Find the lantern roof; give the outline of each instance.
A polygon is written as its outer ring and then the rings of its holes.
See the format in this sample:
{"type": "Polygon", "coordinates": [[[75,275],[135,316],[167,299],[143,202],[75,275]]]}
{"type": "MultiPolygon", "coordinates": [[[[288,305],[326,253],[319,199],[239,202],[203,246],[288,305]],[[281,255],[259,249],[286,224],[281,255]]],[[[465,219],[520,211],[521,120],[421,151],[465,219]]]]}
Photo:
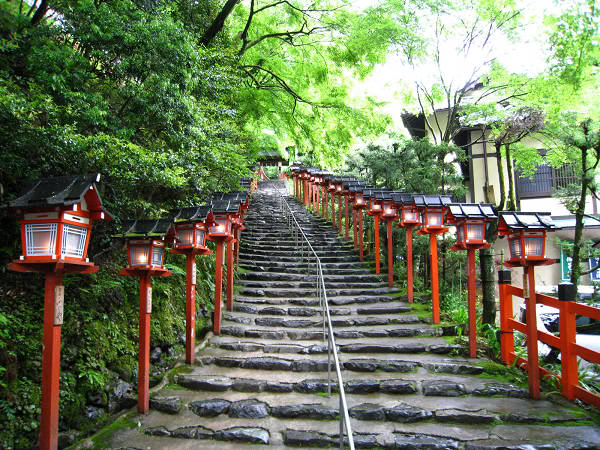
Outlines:
{"type": "Polygon", "coordinates": [[[363,197],[366,199],[373,198],[379,200],[383,200],[383,192],[387,190],[385,190],[380,188],[371,188],[373,187],[366,189],[363,190],[363,197]]]}
{"type": "Polygon", "coordinates": [[[13,200],[8,203],[8,207],[12,209],[37,209],[52,208],[62,206],[71,206],[75,204],[81,203],[85,200],[88,210],[93,213],[104,213],[104,218],[110,220],[113,216],[104,209],[96,184],[100,179],[100,174],[90,174],[82,176],[69,176],[46,178],[25,182],[20,197],[13,200]]]}
{"type": "Polygon", "coordinates": [[[244,203],[248,196],[248,192],[243,192],[237,191],[235,192],[224,193],[218,192],[213,195],[213,200],[228,200],[234,202],[244,203]]]}
{"type": "Polygon", "coordinates": [[[493,220],[498,218],[492,205],[490,204],[462,203],[452,203],[448,205],[449,210],[449,214],[448,218],[451,220],[456,219],[482,219],[486,221],[493,220]]]}
{"type": "Polygon", "coordinates": [[[447,207],[452,201],[452,197],[449,195],[434,195],[415,194],[413,197],[414,204],[419,208],[435,207],[442,208],[447,207]]]}
{"type": "Polygon", "coordinates": [[[173,221],[170,217],[165,219],[128,220],[123,221],[123,233],[118,237],[125,237],[129,238],[136,237],[140,237],[159,238],[173,235],[173,221]]]}
{"type": "Polygon", "coordinates": [[[352,187],[358,185],[366,185],[366,182],[363,180],[356,179],[352,180],[348,180],[343,182],[343,189],[349,191],[351,186],[352,187]]]}
{"type": "Polygon", "coordinates": [[[557,228],[551,217],[549,212],[526,212],[502,211],[497,214],[499,214],[500,220],[498,228],[498,232],[505,235],[518,230],[532,230],[555,231],[557,228]]]}
{"type": "Polygon", "coordinates": [[[239,209],[239,202],[233,201],[227,199],[221,200],[216,199],[211,202],[212,210],[213,214],[236,214],[239,209]]]}
{"type": "Polygon", "coordinates": [[[398,192],[393,192],[392,195],[392,199],[396,204],[401,205],[413,205],[414,203],[414,196],[417,195],[423,195],[421,194],[410,193],[398,192]]]}
{"type": "Polygon", "coordinates": [[[170,211],[169,219],[174,220],[176,222],[182,222],[186,221],[193,222],[198,221],[207,223],[211,223],[213,221],[213,217],[210,205],[201,205],[199,206],[183,208],[170,211]]]}

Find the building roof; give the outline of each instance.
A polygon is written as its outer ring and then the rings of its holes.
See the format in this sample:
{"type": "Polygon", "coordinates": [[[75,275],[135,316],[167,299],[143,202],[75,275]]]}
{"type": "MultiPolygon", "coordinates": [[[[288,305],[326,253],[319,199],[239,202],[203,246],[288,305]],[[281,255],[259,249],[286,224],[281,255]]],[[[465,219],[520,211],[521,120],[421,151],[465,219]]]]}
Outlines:
{"type": "Polygon", "coordinates": [[[83,176],[69,176],[46,178],[42,178],[38,180],[25,182],[23,188],[21,195],[8,203],[9,208],[14,209],[35,209],[52,208],[60,206],[69,206],[80,203],[85,199],[88,207],[88,210],[92,212],[104,212],[107,219],[112,217],[103,207],[100,196],[95,183],[99,181],[101,175],[96,173],[83,176]]]}

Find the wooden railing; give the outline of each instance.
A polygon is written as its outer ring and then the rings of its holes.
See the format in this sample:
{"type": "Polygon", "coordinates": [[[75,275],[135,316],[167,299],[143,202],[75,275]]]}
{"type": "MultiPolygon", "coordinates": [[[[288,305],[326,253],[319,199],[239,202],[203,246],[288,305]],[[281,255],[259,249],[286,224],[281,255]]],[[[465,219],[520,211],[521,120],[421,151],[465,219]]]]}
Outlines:
{"type": "MultiPolygon", "coordinates": [[[[559,350],[561,354],[561,374],[555,373],[538,365],[535,369],[529,366],[528,361],[515,353],[513,333],[516,330],[526,335],[528,340],[532,338],[528,332],[532,327],[513,318],[513,296],[523,298],[523,289],[517,287],[510,284],[510,271],[501,271],[498,278],[499,284],[501,327],[501,358],[508,365],[515,365],[527,370],[530,378],[537,372],[542,379],[554,378],[560,382],[562,394],[570,400],[579,399],[600,408],[600,396],[580,386],[577,359],[579,357],[600,365],[600,352],[576,344],[576,315],[583,316],[600,321],[600,308],[593,307],[575,302],[570,298],[557,298],[542,294],[536,292],[533,304],[541,304],[555,308],[559,311],[560,336],[556,336],[545,331],[537,330],[537,326],[532,326],[536,331],[535,339],[559,350]]],[[[530,299],[525,299],[528,304],[530,299]]]]}

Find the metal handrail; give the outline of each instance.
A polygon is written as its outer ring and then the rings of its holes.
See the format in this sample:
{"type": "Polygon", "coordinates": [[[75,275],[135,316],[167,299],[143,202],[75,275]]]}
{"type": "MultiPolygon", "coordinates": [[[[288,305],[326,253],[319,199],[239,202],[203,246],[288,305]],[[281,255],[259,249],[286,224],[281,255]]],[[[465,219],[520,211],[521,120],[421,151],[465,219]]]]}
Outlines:
{"type": "Polygon", "coordinates": [[[305,260],[305,243],[316,262],[316,290],[320,305],[322,309],[323,325],[323,341],[327,335],[328,345],[328,397],[331,397],[331,357],[333,356],[338,383],[340,423],[339,440],[340,449],[344,449],[344,425],[348,438],[348,445],[351,450],[355,449],[345,393],[337,350],[331,320],[329,308],[321,262],[307,237],[295,217],[294,213],[279,188],[275,188],[280,197],[282,211],[286,217],[288,228],[292,231],[297,247],[299,239],[301,244],[301,261],[305,260]],[[328,331],[326,334],[326,327],[328,331]]]}

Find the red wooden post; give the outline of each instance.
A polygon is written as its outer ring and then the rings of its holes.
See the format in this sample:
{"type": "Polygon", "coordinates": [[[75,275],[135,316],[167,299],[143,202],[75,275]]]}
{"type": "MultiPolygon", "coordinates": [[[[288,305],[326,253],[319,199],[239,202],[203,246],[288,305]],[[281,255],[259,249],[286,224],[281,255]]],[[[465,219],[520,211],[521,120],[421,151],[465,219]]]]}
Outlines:
{"type": "Polygon", "coordinates": [[[345,211],[345,237],[347,241],[349,238],[349,223],[348,204],[348,196],[344,195],[345,211]]]}
{"type": "Polygon", "coordinates": [[[234,280],[233,259],[233,246],[236,241],[233,239],[227,244],[227,283],[226,287],[227,305],[227,311],[233,311],[233,284],[234,280]]]}
{"type": "Polygon", "coordinates": [[[353,240],[354,244],[354,248],[358,248],[357,235],[357,211],[355,207],[352,208],[353,214],[353,226],[354,238],[353,240]]]}
{"type": "Polygon", "coordinates": [[[392,227],[392,220],[386,220],[387,224],[387,236],[388,258],[388,283],[389,287],[393,287],[393,256],[392,227]]]}
{"type": "Polygon", "coordinates": [[[430,240],[430,256],[431,260],[430,269],[431,278],[432,298],[432,308],[433,324],[440,324],[439,298],[438,275],[438,261],[437,240],[437,236],[434,232],[429,234],[430,240]]]}
{"type": "Polygon", "coordinates": [[[222,291],[222,280],[223,250],[223,246],[224,244],[222,240],[218,240],[216,243],[216,265],[215,288],[215,300],[214,309],[213,330],[214,334],[219,335],[221,327],[221,313],[222,291]]]}
{"type": "Polygon", "coordinates": [[[528,373],[529,393],[531,399],[540,400],[540,384],[538,358],[537,318],[536,309],[536,296],[535,289],[534,266],[525,266],[523,269],[527,278],[529,293],[529,298],[525,299],[526,303],[526,318],[528,361],[528,373]]]}
{"type": "Polygon", "coordinates": [[[406,227],[406,238],[407,260],[407,295],[409,304],[414,302],[413,285],[413,266],[412,243],[412,228],[414,228],[410,225],[406,227]]]}
{"type": "Polygon", "coordinates": [[[359,249],[360,261],[364,261],[363,237],[363,217],[362,208],[358,210],[359,220],[359,249]]]}
{"type": "Polygon", "coordinates": [[[194,363],[195,347],[195,314],[196,310],[195,306],[196,266],[195,255],[191,252],[186,254],[186,354],[186,363],[190,365],[194,363]]]}
{"type": "Polygon", "coordinates": [[[319,185],[317,185],[317,199],[316,210],[317,214],[320,214],[322,208],[321,201],[321,186],[319,185]]]}
{"type": "Polygon", "coordinates": [[[149,380],[150,350],[150,322],[152,295],[150,275],[147,273],[140,276],[139,329],[138,373],[138,412],[144,414],[148,412],[149,408],[149,380]]]}
{"type": "Polygon", "coordinates": [[[335,199],[335,191],[331,193],[331,197],[332,213],[332,225],[335,229],[337,227],[336,222],[335,200],[335,199]]]}
{"type": "Polygon", "coordinates": [[[375,268],[376,274],[380,274],[380,264],[379,241],[379,217],[378,215],[374,215],[374,230],[375,252],[375,268]]]}
{"type": "Polygon", "coordinates": [[[59,393],[60,359],[62,312],[63,290],[62,282],[63,274],[61,270],[56,272],[47,272],[45,276],[44,319],[42,361],[42,387],[40,437],[40,448],[45,450],[56,449],[58,445],[59,393]],[[55,318],[59,318],[58,322],[55,318]]]}
{"type": "Polygon", "coordinates": [[[559,322],[560,326],[561,358],[561,389],[564,396],[571,400],[575,399],[574,387],[578,385],[578,372],[577,357],[576,353],[572,351],[572,346],[576,344],[576,316],[571,307],[574,303],[576,292],[574,285],[570,283],[560,283],[558,295],[560,302],[560,315],[559,322]]]}
{"type": "Polygon", "coordinates": [[[513,319],[513,312],[512,295],[508,295],[508,288],[511,282],[511,270],[500,270],[498,274],[500,313],[501,343],[501,357],[505,364],[512,365],[512,353],[514,353],[514,340],[513,331],[509,324],[509,319],[513,319]]]}
{"type": "Polygon", "coordinates": [[[477,340],[476,295],[476,284],[475,261],[475,249],[471,247],[467,247],[467,254],[468,276],[468,312],[469,334],[469,354],[471,358],[476,358],[477,354],[477,340]]]}
{"type": "Polygon", "coordinates": [[[324,192],[324,203],[323,214],[325,218],[326,221],[328,221],[329,212],[328,209],[329,208],[328,201],[328,191],[325,187],[324,192]]]}
{"type": "Polygon", "coordinates": [[[309,200],[308,183],[308,179],[304,179],[304,203],[307,208],[308,208],[309,204],[309,200]]]}
{"type": "Polygon", "coordinates": [[[235,245],[235,262],[236,270],[239,264],[239,255],[241,239],[241,230],[240,228],[236,228],[235,235],[236,244],[235,245]]]}
{"type": "Polygon", "coordinates": [[[340,193],[338,196],[338,221],[339,233],[341,236],[342,232],[342,196],[340,193]]]}

